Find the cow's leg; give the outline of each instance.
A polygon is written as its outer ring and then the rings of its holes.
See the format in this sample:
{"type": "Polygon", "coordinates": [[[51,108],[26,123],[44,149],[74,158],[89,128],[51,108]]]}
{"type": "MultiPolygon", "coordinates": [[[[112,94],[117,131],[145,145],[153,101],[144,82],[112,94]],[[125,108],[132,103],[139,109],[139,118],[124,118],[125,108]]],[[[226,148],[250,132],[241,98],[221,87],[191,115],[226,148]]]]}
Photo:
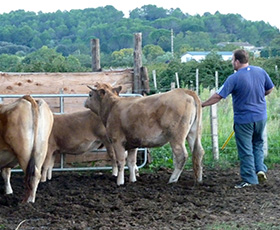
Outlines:
{"type": "Polygon", "coordinates": [[[201,183],[202,181],[203,170],[202,163],[203,158],[204,154],[204,150],[201,143],[200,139],[198,137],[195,142],[193,147],[192,154],[192,158],[193,166],[195,181],[197,183],[201,183]]]}
{"type": "Polygon", "coordinates": [[[48,162],[45,161],[42,168],[43,169],[42,171],[41,182],[46,182],[47,179],[50,180],[52,179],[52,171],[54,166],[55,160],[55,155],[51,155],[53,156],[48,160],[48,162]]]}
{"type": "Polygon", "coordinates": [[[27,200],[27,202],[31,202],[34,203],[35,201],[36,193],[38,186],[39,183],[41,179],[41,174],[42,166],[44,162],[46,156],[48,145],[48,143],[46,142],[42,142],[40,148],[38,145],[38,148],[34,158],[35,158],[35,170],[34,175],[32,179],[31,186],[32,190],[30,195],[27,200]]]}
{"type": "Polygon", "coordinates": [[[136,173],[138,173],[138,167],[136,166],[137,156],[137,149],[132,149],[128,151],[127,163],[129,170],[130,174],[129,181],[132,182],[136,182],[137,178],[136,180],[136,173]]]}
{"type": "Polygon", "coordinates": [[[52,171],[54,166],[55,160],[55,155],[53,155],[51,160],[50,165],[47,172],[47,176],[48,180],[51,180],[52,178],[52,171]]]}
{"type": "MultiPolygon", "coordinates": [[[[31,156],[28,162],[25,160],[27,159],[25,151],[21,151],[22,155],[17,155],[18,159],[18,162],[23,171],[25,175],[25,180],[30,181],[30,184],[27,186],[29,187],[26,193],[26,198],[22,201],[27,202],[35,202],[35,196],[38,184],[41,178],[41,169],[44,159],[45,161],[45,156],[46,152],[42,156],[39,152],[35,151],[34,155],[31,156]],[[38,166],[38,161],[41,157],[41,161],[39,165],[38,166]],[[33,175],[32,171],[33,172],[35,173],[33,175]]],[[[47,144],[46,142],[46,146],[47,148],[47,144]]]]}
{"type": "Polygon", "coordinates": [[[118,167],[118,174],[117,181],[117,185],[123,185],[124,183],[124,168],[126,160],[126,154],[125,150],[121,144],[114,144],[114,149],[116,156],[117,163],[118,167]]]}
{"type": "Polygon", "coordinates": [[[195,181],[197,183],[201,183],[202,181],[203,169],[202,164],[202,160],[204,155],[204,151],[203,147],[201,143],[201,135],[199,132],[197,135],[197,131],[196,124],[194,124],[191,129],[187,137],[187,139],[190,149],[192,153],[192,158],[193,166],[195,181]]]}
{"type": "Polygon", "coordinates": [[[42,104],[40,104],[39,110],[39,114],[38,125],[40,128],[38,131],[37,139],[36,140],[35,153],[33,157],[34,157],[35,165],[34,175],[31,181],[31,193],[27,200],[27,202],[35,202],[36,193],[38,185],[41,179],[41,174],[42,166],[47,156],[48,144],[49,137],[52,129],[53,121],[53,115],[49,109],[46,103],[42,104]]]}
{"type": "Polygon", "coordinates": [[[11,168],[3,168],[1,174],[2,172],[2,176],[4,180],[5,186],[5,193],[8,194],[12,194],[13,192],[10,182],[11,172],[11,168]]]}
{"type": "Polygon", "coordinates": [[[42,171],[41,182],[46,182],[47,178],[49,180],[51,180],[52,176],[52,170],[54,166],[55,159],[55,155],[54,155],[52,150],[50,150],[50,147],[49,147],[46,158],[44,162],[42,167],[42,171]]]}
{"type": "Polygon", "coordinates": [[[106,149],[108,154],[110,157],[112,165],[112,175],[114,176],[118,176],[118,168],[115,152],[111,144],[106,140],[107,141],[103,141],[103,143],[106,149]]]}
{"type": "Polygon", "coordinates": [[[172,183],[177,182],[182,172],[188,155],[184,143],[172,143],[172,142],[170,143],[172,150],[173,154],[173,158],[174,170],[169,180],[169,183],[172,183]]]}

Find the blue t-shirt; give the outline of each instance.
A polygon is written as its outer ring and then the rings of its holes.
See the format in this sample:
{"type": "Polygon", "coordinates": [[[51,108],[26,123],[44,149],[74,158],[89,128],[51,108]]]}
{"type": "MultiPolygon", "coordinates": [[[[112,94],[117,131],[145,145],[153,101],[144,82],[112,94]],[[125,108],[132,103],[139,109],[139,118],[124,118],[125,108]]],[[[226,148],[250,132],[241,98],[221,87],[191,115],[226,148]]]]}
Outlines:
{"type": "Polygon", "coordinates": [[[267,118],[266,105],[265,95],[265,91],[269,90],[274,87],[274,85],[269,76],[264,69],[256,66],[249,66],[241,69],[229,76],[221,87],[217,92],[222,98],[226,98],[230,94],[232,94],[232,98],[234,114],[234,122],[237,124],[244,124],[258,121],[263,120],[267,118]]]}

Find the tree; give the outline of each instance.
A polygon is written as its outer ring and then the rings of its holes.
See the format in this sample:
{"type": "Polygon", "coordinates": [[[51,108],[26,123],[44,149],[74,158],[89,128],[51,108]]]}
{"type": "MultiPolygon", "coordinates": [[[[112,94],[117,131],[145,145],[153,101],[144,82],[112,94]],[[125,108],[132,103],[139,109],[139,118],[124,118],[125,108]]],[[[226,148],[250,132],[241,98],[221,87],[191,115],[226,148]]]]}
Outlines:
{"type": "Polygon", "coordinates": [[[133,34],[121,33],[116,36],[112,36],[109,40],[109,44],[108,46],[113,50],[118,50],[128,48],[133,48],[133,34]]]}
{"type": "Polygon", "coordinates": [[[171,16],[172,17],[177,18],[182,20],[183,19],[189,16],[188,14],[184,14],[179,8],[173,9],[172,7],[171,9],[167,11],[167,14],[171,16]]]}
{"type": "Polygon", "coordinates": [[[44,46],[38,50],[33,52],[29,54],[22,60],[23,70],[25,72],[53,72],[53,66],[52,68],[53,60],[60,56],[62,57],[62,55],[58,53],[53,49],[48,48],[47,46],[44,46]]]}
{"type": "MultiPolygon", "coordinates": [[[[166,49],[166,46],[170,47],[171,41],[171,31],[169,30],[163,29],[159,29],[152,32],[149,37],[153,41],[152,43],[156,45],[160,45],[162,48],[162,45],[164,45],[166,49]],[[164,43],[168,43],[169,44],[164,44],[164,43]]],[[[164,47],[163,48],[164,50],[164,47]]]]}
{"type": "Polygon", "coordinates": [[[36,49],[38,49],[42,47],[43,46],[43,42],[41,41],[40,37],[36,36],[31,40],[30,44],[32,48],[33,47],[36,49]]]}
{"type": "Polygon", "coordinates": [[[222,24],[220,19],[218,15],[214,15],[208,14],[210,15],[205,14],[203,15],[208,15],[203,18],[203,19],[205,26],[206,31],[212,33],[216,34],[218,33],[222,33],[226,31],[223,25],[222,24]]]}
{"type": "Polygon", "coordinates": [[[111,56],[112,56],[112,65],[115,67],[133,66],[133,52],[134,52],[132,48],[127,49],[126,47],[126,49],[122,49],[118,51],[114,51],[111,56]]]}
{"type": "Polygon", "coordinates": [[[19,71],[19,65],[21,61],[20,57],[19,57],[15,55],[1,54],[0,57],[0,71],[3,72],[15,72],[19,71]]]}
{"type": "Polygon", "coordinates": [[[137,18],[144,20],[153,21],[160,18],[165,18],[167,15],[167,11],[161,7],[156,7],[156,5],[151,5],[151,4],[149,5],[145,5],[140,8],[137,8],[131,11],[130,14],[130,18],[134,19],[137,18]]]}
{"type": "Polygon", "coordinates": [[[238,31],[242,26],[242,22],[244,22],[244,18],[241,15],[237,14],[229,14],[225,15],[219,15],[221,21],[224,26],[225,29],[227,33],[231,34],[235,34],[239,32],[238,31]]]}
{"type": "Polygon", "coordinates": [[[186,34],[186,41],[191,47],[200,49],[205,50],[210,50],[213,46],[211,42],[211,39],[209,33],[203,32],[192,32],[188,31],[186,34]]]}
{"type": "Polygon", "coordinates": [[[181,26],[181,31],[184,32],[190,31],[193,32],[203,31],[207,30],[205,28],[204,22],[200,17],[196,16],[192,17],[189,17],[183,20],[181,26]]]}
{"type": "Polygon", "coordinates": [[[148,62],[154,62],[157,57],[163,55],[164,53],[163,49],[159,46],[157,45],[153,45],[152,44],[144,46],[143,51],[143,53],[146,58],[148,62]]]}
{"type": "Polygon", "coordinates": [[[152,23],[150,24],[154,27],[158,29],[163,28],[161,29],[166,29],[168,30],[173,29],[174,33],[178,33],[180,32],[181,24],[181,20],[177,18],[172,17],[168,17],[163,19],[158,19],[152,23]]]}
{"type": "MultiPolygon", "coordinates": [[[[85,71],[91,71],[92,63],[92,59],[90,55],[75,53],[72,55],[77,59],[78,59],[81,65],[81,66],[84,70],[85,71]]],[[[102,60],[103,62],[103,59],[102,60]]]]}
{"type": "Polygon", "coordinates": [[[17,44],[30,45],[30,43],[34,37],[35,33],[33,29],[32,29],[27,25],[22,26],[24,27],[20,27],[15,30],[13,34],[13,42],[17,44]]]}

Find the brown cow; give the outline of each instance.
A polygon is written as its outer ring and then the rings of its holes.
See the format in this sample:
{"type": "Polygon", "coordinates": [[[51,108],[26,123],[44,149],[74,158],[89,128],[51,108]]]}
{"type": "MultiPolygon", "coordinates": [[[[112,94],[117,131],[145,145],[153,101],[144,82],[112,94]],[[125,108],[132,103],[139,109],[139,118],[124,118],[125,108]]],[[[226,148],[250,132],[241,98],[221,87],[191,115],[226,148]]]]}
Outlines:
{"type": "Polygon", "coordinates": [[[53,115],[49,107],[45,101],[41,99],[35,101],[31,96],[27,95],[10,104],[0,104],[0,167],[5,184],[5,190],[7,194],[13,193],[10,183],[11,168],[12,168],[19,164],[25,175],[25,182],[27,189],[26,195],[24,199],[25,202],[35,202],[36,191],[41,177],[41,168],[46,156],[48,145],[48,140],[53,124],[53,115]]]}
{"type": "Polygon", "coordinates": [[[117,176],[117,167],[116,160],[112,145],[110,144],[106,135],[106,130],[104,126],[99,117],[91,111],[87,110],[68,114],[54,115],[54,122],[52,131],[50,135],[48,151],[46,159],[43,166],[42,176],[41,181],[45,182],[47,177],[50,180],[52,177],[52,170],[54,165],[55,157],[55,153],[60,153],[77,155],[99,147],[103,144],[106,148],[107,152],[111,158],[113,168],[112,173],[115,176],[117,176]]]}
{"type": "MultiPolygon", "coordinates": [[[[124,175],[125,151],[139,147],[145,147],[149,148],[162,146],[169,142],[172,148],[174,165],[175,168],[168,183],[177,182],[183,169],[188,154],[185,145],[185,139],[187,139],[190,149],[193,155],[193,163],[195,182],[202,182],[202,159],[204,154],[204,150],[201,144],[201,128],[202,112],[200,98],[192,91],[184,89],[178,89],[165,93],[139,98],[121,98],[114,93],[121,91],[121,86],[114,88],[107,84],[97,83],[94,88],[89,87],[91,90],[87,99],[85,106],[100,116],[107,130],[107,134],[113,145],[115,152],[119,169],[117,181],[118,186],[124,184],[124,175]]],[[[131,156],[127,156],[131,159],[136,158],[131,156]]],[[[134,172],[132,169],[129,173],[134,172]]]]}

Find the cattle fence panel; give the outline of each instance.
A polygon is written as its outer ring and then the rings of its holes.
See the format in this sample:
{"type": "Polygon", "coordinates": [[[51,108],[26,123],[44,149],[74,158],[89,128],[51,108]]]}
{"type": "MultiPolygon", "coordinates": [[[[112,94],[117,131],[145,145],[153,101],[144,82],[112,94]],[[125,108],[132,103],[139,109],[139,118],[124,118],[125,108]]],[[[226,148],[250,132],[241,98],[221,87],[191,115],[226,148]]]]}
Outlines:
{"type": "MultiPolygon", "coordinates": [[[[64,99],[67,98],[84,98],[88,97],[88,94],[32,94],[30,95],[34,98],[59,98],[60,110],[59,112],[54,114],[63,114],[64,112],[64,99]]],[[[54,167],[52,171],[77,171],[98,170],[110,170],[113,168],[110,166],[97,166],[89,167],[91,166],[83,167],[65,167],[65,154],[60,154],[60,167],[54,167]]],[[[142,154],[140,165],[138,165],[138,168],[141,168],[145,166],[148,160],[148,149],[146,148],[139,148],[138,151],[138,155],[142,154]]],[[[25,95],[16,94],[12,95],[8,95],[0,94],[0,102],[4,102],[4,99],[9,98],[20,98],[25,95]]],[[[144,97],[140,94],[120,94],[121,97],[144,97]]],[[[89,152],[99,153],[102,152],[106,152],[106,149],[93,149],[89,152]]],[[[12,169],[12,172],[22,172],[22,169],[12,169]]],[[[128,169],[127,165],[125,168],[128,169]]]]}

